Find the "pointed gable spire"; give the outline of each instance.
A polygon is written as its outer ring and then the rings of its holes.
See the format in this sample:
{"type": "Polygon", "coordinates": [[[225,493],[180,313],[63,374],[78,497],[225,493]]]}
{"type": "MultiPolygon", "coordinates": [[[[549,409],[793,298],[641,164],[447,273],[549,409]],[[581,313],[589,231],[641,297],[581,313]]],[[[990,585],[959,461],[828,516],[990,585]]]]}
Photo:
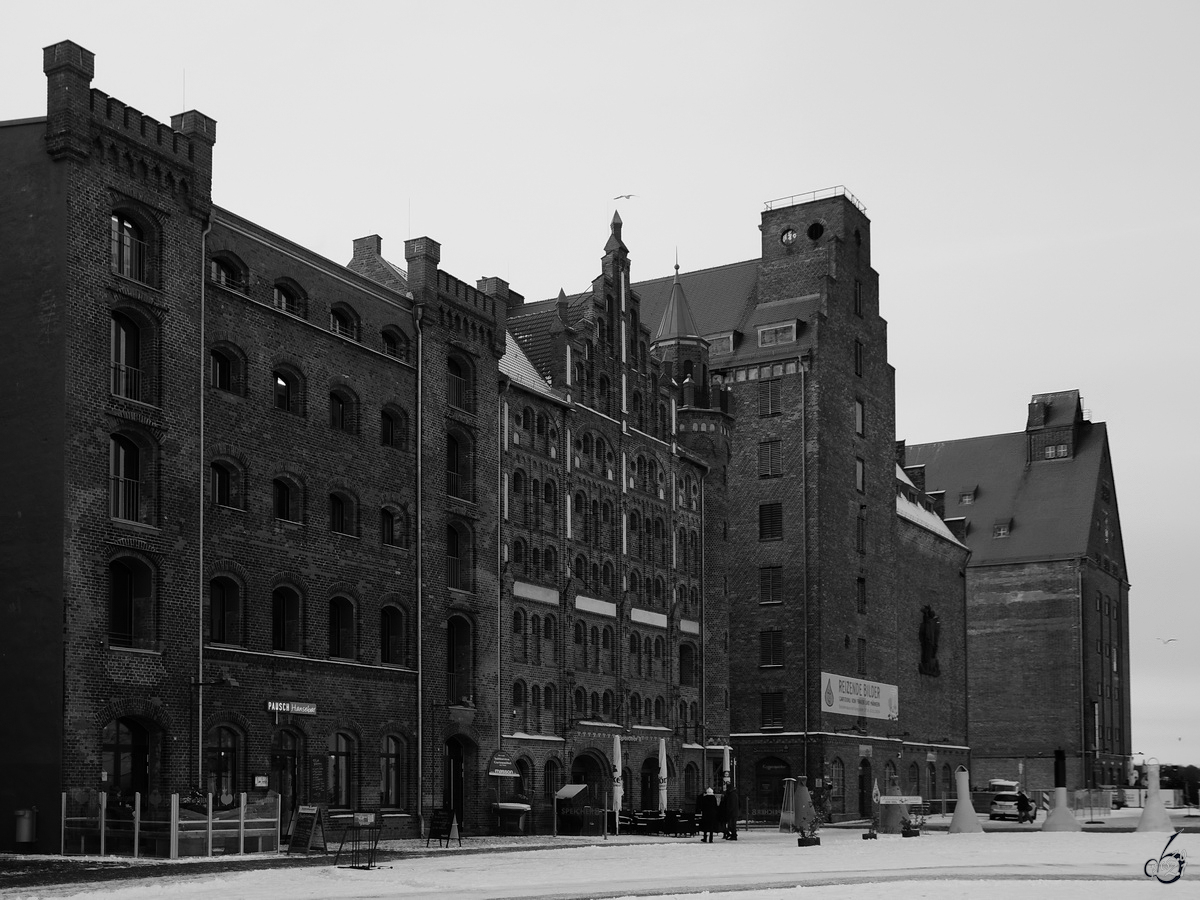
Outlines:
{"type": "Polygon", "coordinates": [[[623,224],[619,212],[615,212],[611,224],[611,232],[610,237],[604,248],[606,253],[610,253],[617,250],[627,250],[623,242],[621,234],[623,224]]]}
{"type": "Polygon", "coordinates": [[[675,263],[675,274],[670,296],[655,336],[652,342],[657,343],[665,341],[699,337],[698,331],[679,278],[679,263],[675,263]]]}

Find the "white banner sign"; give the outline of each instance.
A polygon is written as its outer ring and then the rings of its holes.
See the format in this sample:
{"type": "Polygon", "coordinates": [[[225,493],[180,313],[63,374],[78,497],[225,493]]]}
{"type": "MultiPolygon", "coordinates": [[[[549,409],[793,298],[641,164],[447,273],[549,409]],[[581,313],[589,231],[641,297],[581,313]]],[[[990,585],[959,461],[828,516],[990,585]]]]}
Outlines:
{"type": "Polygon", "coordinates": [[[822,709],[827,712],[878,719],[896,720],[899,714],[897,686],[823,672],[822,677],[822,709]]]}

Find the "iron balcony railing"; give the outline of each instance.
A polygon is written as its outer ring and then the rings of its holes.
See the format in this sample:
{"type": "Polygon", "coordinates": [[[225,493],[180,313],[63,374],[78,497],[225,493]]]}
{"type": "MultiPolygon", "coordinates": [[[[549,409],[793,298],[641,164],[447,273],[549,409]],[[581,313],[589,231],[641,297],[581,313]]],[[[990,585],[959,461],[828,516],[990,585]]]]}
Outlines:
{"type": "Polygon", "coordinates": [[[114,395],[138,401],[142,398],[141,390],[142,376],[141,369],[115,362],[112,365],[112,391],[114,395]]]}
{"type": "Polygon", "coordinates": [[[461,375],[449,374],[448,378],[449,396],[448,401],[451,407],[468,412],[472,412],[469,380],[461,375]]]}
{"type": "Polygon", "coordinates": [[[140,483],[137,479],[127,478],[119,476],[110,476],[110,513],[113,518],[135,522],[140,521],[140,483]]]}
{"type": "Polygon", "coordinates": [[[111,251],[111,265],[114,273],[147,284],[147,263],[149,258],[148,245],[126,233],[114,235],[111,251]]]}

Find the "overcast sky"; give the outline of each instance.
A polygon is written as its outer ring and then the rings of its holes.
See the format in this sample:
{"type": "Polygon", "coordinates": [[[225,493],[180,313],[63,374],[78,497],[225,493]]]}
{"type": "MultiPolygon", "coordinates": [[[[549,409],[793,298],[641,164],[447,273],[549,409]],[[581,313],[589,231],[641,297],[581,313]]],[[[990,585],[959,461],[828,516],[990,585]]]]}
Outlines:
{"type": "Polygon", "coordinates": [[[1193,412],[1197,380],[1192,348],[1200,329],[1193,269],[1200,240],[1198,2],[815,3],[466,3],[76,3],[6,3],[0,35],[0,119],[45,115],[41,47],[69,38],[97,54],[94,86],[163,121],[189,107],[216,118],[215,202],[342,263],[350,258],[352,238],[379,232],[386,257],[403,264],[403,239],[426,234],[442,243],[442,268],[466,281],[497,274],[531,300],[583,289],[596,276],[613,209],[621,211],[636,281],[670,274],[677,250],[684,271],[757,257],[763,201],[843,183],[867,208],[896,378],[898,436],[912,443],[1022,430],[1031,394],[1079,388],[1093,419],[1109,425],[1131,590],[1134,749],[1169,762],[1200,763],[1200,611],[1191,561],[1200,478],[1193,412]]]}

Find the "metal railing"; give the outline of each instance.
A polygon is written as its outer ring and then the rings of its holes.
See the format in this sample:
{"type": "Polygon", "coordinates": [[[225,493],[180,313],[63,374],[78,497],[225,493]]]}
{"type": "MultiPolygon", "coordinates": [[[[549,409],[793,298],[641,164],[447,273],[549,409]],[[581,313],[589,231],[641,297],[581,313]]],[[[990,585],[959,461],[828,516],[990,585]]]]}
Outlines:
{"type": "Polygon", "coordinates": [[[451,496],[460,499],[469,501],[472,500],[471,489],[471,480],[467,475],[453,471],[447,471],[447,493],[451,496]]]}
{"type": "Polygon", "coordinates": [[[141,402],[142,370],[115,361],[112,365],[112,393],[117,396],[141,402]]]}
{"type": "Polygon", "coordinates": [[[147,264],[149,256],[147,243],[132,237],[127,232],[113,238],[111,252],[111,265],[113,273],[147,284],[147,264]]]}
{"type": "Polygon", "coordinates": [[[110,476],[110,513],[113,518],[129,521],[137,522],[141,521],[140,512],[140,480],[118,476],[110,476]]]}
{"type": "Polygon", "coordinates": [[[451,373],[448,376],[448,402],[451,407],[468,412],[473,412],[473,407],[471,401],[470,382],[468,378],[451,373]]]}
{"type": "Polygon", "coordinates": [[[765,202],[764,207],[766,211],[785,208],[807,202],[839,196],[844,196],[862,212],[866,213],[866,208],[843,184],[799,194],[788,196],[765,202]]]}

